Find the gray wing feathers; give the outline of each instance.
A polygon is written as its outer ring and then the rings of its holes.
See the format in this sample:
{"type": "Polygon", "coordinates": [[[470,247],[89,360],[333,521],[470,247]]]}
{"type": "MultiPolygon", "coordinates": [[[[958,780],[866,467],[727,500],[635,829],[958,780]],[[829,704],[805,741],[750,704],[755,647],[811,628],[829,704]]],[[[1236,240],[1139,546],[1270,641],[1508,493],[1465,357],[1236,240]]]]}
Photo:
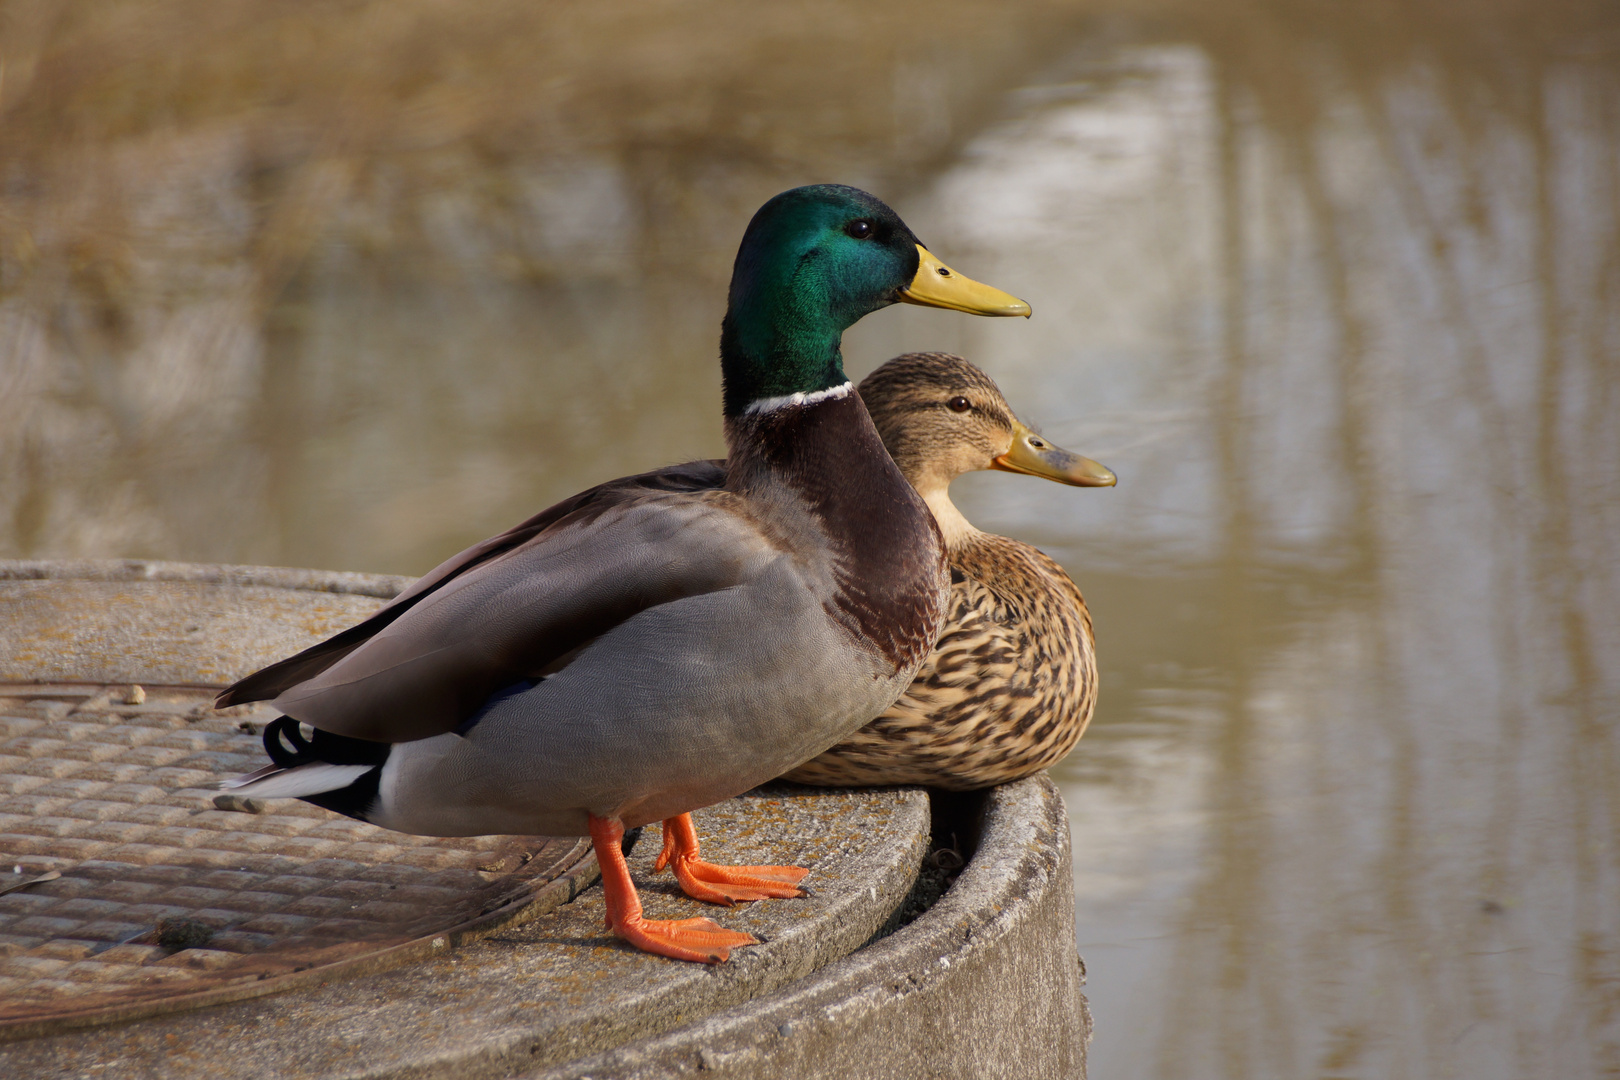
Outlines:
{"type": "Polygon", "coordinates": [[[610,630],[641,611],[685,597],[724,589],[746,582],[777,553],[751,523],[721,506],[725,496],[649,495],[540,536],[446,582],[381,631],[323,671],[283,691],[273,703],[288,715],[341,735],[395,743],[427,738],[453,731],[494,693],[610,630]]]}
{"type": "Polygon", "coordinates": [[[447,582],[489,560],[530,543],[549,530],[566,531],[613,505],[648,497],[650,493],[682,493],[690,495],[719,490],[725,483],[724,463],[719,461],[695,461],[607,482],[551,506],[504,533],[462,551],[423,576],[366,620],[297,654],[253,673],[219,694],[215,707],[272,699],[325,670],[369,640],[424,597],[447,582]]]}
{"type": "Polygon", "coordinates": [[[893,702],[907,681],[827,618],[818,591],[789,559],[774,559],[745,587],[714,591],[645,610],[606,633],[565,670],[532,689],[498,701],[464,738],[429,739],[396,748],[383,772],[377,825],[428,835],[467,835],[498,832],[576,834],[585,830],[587,812],[641,824],[733,796],[817,754],[893,702]],[[627,670],[622,658],[638,658],[627,670]]]}

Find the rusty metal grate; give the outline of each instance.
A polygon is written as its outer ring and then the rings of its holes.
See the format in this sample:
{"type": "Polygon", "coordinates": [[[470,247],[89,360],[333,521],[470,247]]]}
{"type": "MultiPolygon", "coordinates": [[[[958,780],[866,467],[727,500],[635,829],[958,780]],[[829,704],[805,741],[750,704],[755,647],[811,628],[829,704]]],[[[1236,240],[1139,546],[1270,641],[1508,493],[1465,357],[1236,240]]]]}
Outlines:
{"type": "Polygon", "coordinates": [[[414,960],[467,936],[553,909],[595,877],[587,841],[575,838],[516,837],[426,838],[393,833],[292,800],[273,801],[261,814],[224,811],[201,785],[263,764],[257,731],[276,714],[256,705],[215,712],[210,689],[0,684],[0,1039],[220,1002],[414,960]]]}

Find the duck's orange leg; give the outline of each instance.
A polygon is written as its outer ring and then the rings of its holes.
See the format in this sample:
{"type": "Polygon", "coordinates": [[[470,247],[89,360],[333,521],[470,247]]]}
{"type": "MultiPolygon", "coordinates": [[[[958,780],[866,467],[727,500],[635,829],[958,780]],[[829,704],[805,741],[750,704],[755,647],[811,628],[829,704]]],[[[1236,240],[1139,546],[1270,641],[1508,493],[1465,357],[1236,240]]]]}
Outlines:
{"type": "Polygon", "coordinates": [[[609,925],[615,935],[639,949],[680,960],[713,963],[727,961],[731,948],[755,944],[759,941],[747,933],[727,930],[710,920],[702,918],[679,920],[646,920],[621,849],[624,828],[620,821],[588,815],[589,831],[600,867],[609,925]]]}
{"type": "Polygon", "coordinates": [[[806,894],[796,883],[810,872],[805,868],[790,866],[725,866],[708,863],[699,858],[699,843],[690,813],[663,820],[663,847],[654,867],[656,872],[671,864],[684,892],[692,898],[725,905],[738,901],[801,897],[806,894]]]}

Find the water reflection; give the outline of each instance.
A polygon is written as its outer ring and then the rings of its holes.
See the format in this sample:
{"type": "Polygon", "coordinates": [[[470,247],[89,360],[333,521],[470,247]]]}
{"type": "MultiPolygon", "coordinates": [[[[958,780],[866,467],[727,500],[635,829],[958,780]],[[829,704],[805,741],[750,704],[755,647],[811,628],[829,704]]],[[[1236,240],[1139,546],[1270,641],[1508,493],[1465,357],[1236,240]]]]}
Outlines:
{"type": "Polygon", "coordinates": [[[1119,489],[1081,493],[996,474],[966,478],[957,501],[982,525],[1043,544],[1081,580],[1097,618],[1104,687],[1097,723],[1059,773],[1074,815],[1080,931],[1097,1023],[1093,1077],[1570,1077],[1620,1074],[1620,559],[1620,322],[1620,92],[1613,21],[1575,4],[1329,5],[1285,3],[1033,5],[1015,18],[947,2],[816,22],[817,4],[739,28],[721,4],[692,4],[611,35],[577,11],[564,34],[539,33],[525,4],[452,26],[411,2],[363,26],[374,62],[352,65],[353,24],[312,36],[241,13],[190,31],[249,89],[206,82],[235,112],[173,92],[162,124],[111,108],[131,86],[160,98],[166,69],[124,42],[174,25],[70,22],[32,67],[9,58],[0,104],[7,159],[0,219],[0,554],[162,556],[411,572],[593,480],[719,449],[714,343],[729,256],[747,211],[781,186],[831,176],[879,187],[943,258],[1032,300],[1037,319],[1002,323],[894,308],[859,325],[846,344],[855,375],[903,348],[954,348],[986,364],[1021,414],[1120,473],[1119,489]],[[809,25],[836,46],[815,55],[787,45],[809,25]],[[602,63],[608,39],[638,64],[602,63]],[[39,135],[71,114],[74,138],[39,135]]]}
{"type": "Polygon", "coordinates": [[[1469,72],[1413,62],[1358,88],[1363,72],[1326,64],[1318,74],[1319,116],[1305,130],[1270,122],[1255,89],[1205,47],[1158,44],[1081,57],[1067,76],[1026,94],[1017,116],[978,139],[911,211],[922,229],[956,238],[952,258],[1021,287],[1044,318],[1017,340],[982,341],[963,328],[969,355],[988,354],[1011,399],[1046,419],[1053,438],[1108,460],[1122,478],[1116,499],[1049,499],[1001,483],[974,488],[970,514],[1063,551],[1093,600],[1105,666],[1103,705],[1084,749],[1060,768],[1075,818],[1081,943],[1092,970],[1095,1076],[1587,1076],[1620,1068],[1620,785],[1614,723],[1620,715],[1620,574],[1611,549],[1620,497],[1620,428],[1615,407],[1619,160],[1614,70],[1570,61],[1539,72],[1540,109],[1526,116],[1463,95],[1469,72]]]}
{"type": "Polygon", "coordinates": [[[1039,0],[1007,13],[963,0],[878,6],[856,13],[836,0],[769,6],[742,19],[722,0],[649,8],[627,0],[555,8],[514,0],[482,4],[475,18],[431,0],[371,6],[200,0],[83,5],[49,1],[0,7],[0,556],[139,555],[412,572],[582,486],[663,460],[720,453],[715,342],[740,226],[765,198],[792,184],[835,178],[895,193],[926,171],[992,108],[1020,66],[1056,47],[1034,35],[1075,21],[1060,0],[1039,0]]]}

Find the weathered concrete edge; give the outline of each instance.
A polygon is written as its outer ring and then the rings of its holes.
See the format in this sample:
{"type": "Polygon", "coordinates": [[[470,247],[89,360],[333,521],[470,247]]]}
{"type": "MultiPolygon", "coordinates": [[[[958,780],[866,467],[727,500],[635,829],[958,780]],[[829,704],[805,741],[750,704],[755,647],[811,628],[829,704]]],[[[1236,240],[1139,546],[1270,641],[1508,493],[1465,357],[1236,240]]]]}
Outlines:
{"type": "Polygon", "coordinates": [[[205,564],[136,559],[104,559],[54,560],[0,560],[0,580],[171,581],[349,594],[392,599],[417,579],[406,576],[247,565],[205,564]]]}
{"type": "MultiPolygon", "coordinates": [[[[913,886],[927,848],[927,805],[916,788],[885,789],[899,793],[906,812],[920,813],[910,844],[895,857],[882,858],[874,851],[854,874],[865,888],[829,894],[835,911],[805,927],[786,920],[762,931],[730,918],[728,925],[758,933],[763,944],[736,952],[727,964],[711,966],[679,964],[680,986],[623,989],[574,1008],[570,1046],[621,1046],[632,1039],[655,1039],[685,1018],[724,1009],[748,1011],[755,1002],[858,950],[903,902],[913,886]]],[[[512,1077],[536,1060],[568,1061],[543,1043],[547,1033],[519,1028],[485,1038],[474,1050],[425,1051],[419,1059],[402,1065],[326,1073],[335,1080],[476,1080],[488,1077],[512,1077]]],[[[523,981],[487,980],[485,1008],[498,1012],[510,1001],[525,1001],[530,993],[523,981]]],[[[506,947],[524,948],[522,935],[487,939],[459,955],[463,965],[478,965],[480,950],[490,955],[506,947]]],[[[599,927],[601,893],[597,890],[550,914],[551,919],[564,919],[590,908],[589,926],[599,927]]],[[[443,974],[423,965],[394,976],[401,989],[438,980],[443,974]]],[[[656,853],[657,833],[640,841],[656,853]]],[[[779,918],[793,909],[781,905],[772,912],[779,918]]],[[[545,921],[535,921],[527,929],[546,926],[545,921]]]]}
{"type": "Polygon", "coordinates": [[[524,1074],[528,1080],[652,1080],[697,1072],[736,1078],[862,1077],[868,1080],[924,1076],[1032,1078],[1083,1077],[1092,1023],[1082,991],[1082,967],[1074,945],[1074,901],[1067,813],[1056,787],[1044,774],[989,792],[979,849],[950,892],[922,917],[892,935],[770,995],[718,1013],[686,1027],[557,1067],[524,1074]]]}

